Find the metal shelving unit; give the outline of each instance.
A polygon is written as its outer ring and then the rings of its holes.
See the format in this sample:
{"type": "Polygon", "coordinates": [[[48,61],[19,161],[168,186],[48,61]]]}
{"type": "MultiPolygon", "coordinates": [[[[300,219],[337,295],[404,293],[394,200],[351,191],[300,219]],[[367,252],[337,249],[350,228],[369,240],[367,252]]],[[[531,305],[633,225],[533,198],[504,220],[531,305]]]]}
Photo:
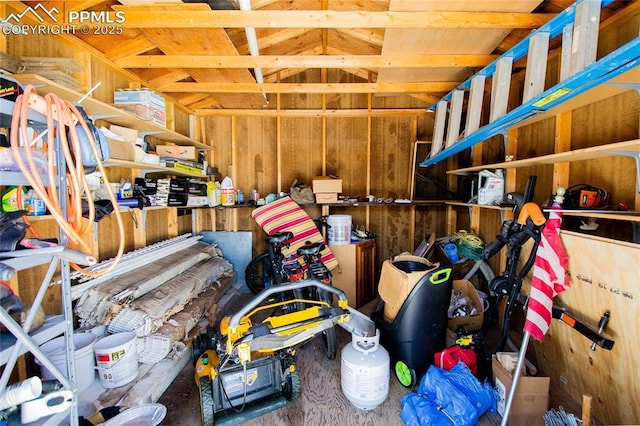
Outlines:
{"type": "MultiPolygon", "coordinates": [[[[0,308],[0,322],[12,335],[3,334],[0,347],[0,365],[5,366],[0,379],[0,394],[4,392],[16,365],[19,356],[30,351],[43,366],[47,368],[66,389],[74,394],[69,408],[61,412],[39,420],[38,424],[47,424],[58,425],[68,418],[68,424],[78,425],[75,361],[75,350],[73,340],[73,321],[69,261],[83,265],[89,264],[89,257],[77,251],[65,247],[66,236],[61,230],[59,237],[61,245],[47,248],[0,252],[0,264],[12,273],[42,265],[49,265],[36,294],[30,312],[21,327],[4,308],[0,308]],[[62,315],[47,318],[44,324],[30,334],[28,331],[57,270],[61,276],[62,315]],[[40,344],[61,335],[65,336],[66,365],[68,374],[64,374],[40,349],[40,344]]],[[[0,172],[0,185],[5,186],[26,184],[24,177],[20,172],[0,172]]],[[[55,185],[61,188],[66,188],[66,166],[60,149],[57,156],[57,173],[55,185]]],[[[8,127],[13,113],[12,102],[0,99],[0,121],[8,127]]],[[[46,128],[46,118],[40,114],[30,111],[28,118],[31,126],[46,128]]],[[[65,191],[60,191],[60,205],[65,206],[65,191]]]]}

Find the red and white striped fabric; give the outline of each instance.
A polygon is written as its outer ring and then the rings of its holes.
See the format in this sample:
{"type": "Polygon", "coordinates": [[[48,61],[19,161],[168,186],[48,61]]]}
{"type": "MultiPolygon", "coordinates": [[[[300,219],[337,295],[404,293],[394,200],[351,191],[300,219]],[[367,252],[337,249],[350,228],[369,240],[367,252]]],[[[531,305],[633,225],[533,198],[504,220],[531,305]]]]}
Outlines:
{"type": "Polygon", "coordinates": [[[260,207],[252,211],[251,215],[256,222],[268,235],[272,235],[277,232],[291,231],[294,235],[293,239],[289,241],[290,245],[289,248],[283,248],[282,252],[286,255],[292,254],[307,241],[314,242],[323,242],[326,246],[325,250],[321,252],[321,260],[329,269],[333,269],[338,266],[338,262],[328,245],[324,240],[317,227],[309,215],[294,201],[289,197],[283,197],[273,202],[260,207]]]}
{"type": "Polygon", "coordinates": [[[548,330],[552,317],[553,298],[558,294],[566,290],[570,284],[568,276],[568,257],[563,245],[559,234],[562,221],[561,213],[552,210],[559,209],[560,205],[554,204],[549,218],[542,231],[540,244],[537,250],[532,277],[531,287],[524,330],[537,340],[542,341],[548,330]]]}

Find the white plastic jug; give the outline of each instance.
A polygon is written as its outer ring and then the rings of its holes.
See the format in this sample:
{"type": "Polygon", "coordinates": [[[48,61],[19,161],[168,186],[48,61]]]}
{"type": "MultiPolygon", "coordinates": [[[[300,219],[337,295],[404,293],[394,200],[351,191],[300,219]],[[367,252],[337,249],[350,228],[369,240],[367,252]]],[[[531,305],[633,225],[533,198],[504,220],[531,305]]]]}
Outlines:
{"type": "Polygon", "coordinates": [[[221,182],[220,197],[221,205],[226,206],[231,206],[235,204],[235,189],[232,181],[230,177],[226,176],[221,182]]]}
{"type": "Polygon", "coordinates": [[[496,202],[502,201],[504,193],[504,186],[505,182],[503,173],[501,169],[496,169],[496,171],[492,172],[488,170],[479,171],[478,186],[478,205],[490,205],[496,202]]]}

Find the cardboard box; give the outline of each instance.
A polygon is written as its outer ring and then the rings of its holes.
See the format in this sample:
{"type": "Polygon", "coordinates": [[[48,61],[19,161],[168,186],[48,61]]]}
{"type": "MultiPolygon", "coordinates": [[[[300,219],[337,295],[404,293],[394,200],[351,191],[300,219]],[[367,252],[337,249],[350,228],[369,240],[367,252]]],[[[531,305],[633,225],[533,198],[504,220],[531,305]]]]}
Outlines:
{"type": "Polygon", "coordinates": [[[181,159],[185,159],[195,161],[197,160],[198,153],[195,147],[191,146],[165,145],[156,145],[156,153],[160,156],[167,156],[181,159]]]}
{"type": "Polygon", "coordinates": [[[142,120],[149,121],[166,128],[166,112],[152,105],[145,103],[138,103],[136,104],[116,104],[117,107],[134,115],[142,120]]]}
{"type": "Polygon", "coordinates": [[[109,127],[109,130],[117,135],[121,136],[124,140],[135,143],[138,138],[139,134],[138,130],[111,124],[109,127]]]}
{"type": "Polygon", "coordinates": [[[153,123],[166,127],[166,103],[164,98],[158,94],[148,89],[141,89],[137,90],[118,90],[114,92],[114,103],[117,107],[132,113],[143,120],[155,122],[153,123]]]}
{"type": "Polygon", "coordinates": [[[208,204],[208,200],[207,196],[188,195],[187,202],[186,206],[195,207],[200,207],[207,206],[208,204]]]}
{"type": "Polygon", "coordinates": [[[166,110],[166,101],[162,96],[148,89],[119,89],[114,92],[114,104],[120,105],[121,104],[129,104],[146,103],[152,105],[161,110],[166,110]]]}
{"type": "Polygon", "coordinates": [[[321,204],[326,204],[337,203],[338,201],[338,194],[336,193],[315,193],[316,203],[321,204]]]}
{"type": "MultiPolygon", "coordinates": [[[[550,377],[544,377],[521,376],[518,380],[517,387],[510,413],[509,420],[509,424],[513,426],[524,425],[544,425],[544,421],[543,417],[548,408],[549,400],[549,391],[550,377]]],[[[497,392],[497,406],[499,415],[503,415],[512,380],[512,374],[508,372],[496,358],[494,354],[492,363],[494,378],[494,382],[497,392]]]]}
{"type": "Polygon", "coordinates": [[[472,315],[458,316],[448,319],[448,328],[455,331],[457,327],[462,326],[468,331],[476,331],[481,329],[484,318],[483,308],[483,304],[475,288],[471,282],[467,280],[454,280],[453,282],[452,299],[458,292],[466,301],[468,306],[475,307],[475,308],[479,314],[472,315]]]}
{"type": "Polygon", "coordinates": [[[106,138],[109,146],[110,158],[111,158],[129,161],[135,161],[136,157],[136,147],[134,143],[127,141],[123,141],[115,140],[110,138],[106,138]]]}
{"type": "Polygon", "coordinates": [[[312,181],[312,188],[314,193],[342,193],[342,179],[336,179],[329,176],[315,176],[312,181]]]}

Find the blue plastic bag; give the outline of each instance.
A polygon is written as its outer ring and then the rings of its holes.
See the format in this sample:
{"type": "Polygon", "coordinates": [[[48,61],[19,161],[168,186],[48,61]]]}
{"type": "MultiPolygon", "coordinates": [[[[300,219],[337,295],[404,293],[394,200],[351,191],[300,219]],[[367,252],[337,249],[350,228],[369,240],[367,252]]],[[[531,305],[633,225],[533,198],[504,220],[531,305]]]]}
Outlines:
{"type": "Polygon", "coordinates": [[[478,417],[482,416],[488,410],[495,414],[497,407],[497,403],[494,388],[490,383],[481,384],[464,363],[460,362],[448,371],[442,371],[445,376],[456,388],[460,392],[465,395],[468,400],[476,409],[478,413],[478,417]]]}
{"type": "Polygon", "coordinates": [[[483,385],[475,378],[466,365],[459,363],[449,371],[433,366],[429,367],[418,388],[416,393],[411,393],[402,398],[401,418],[407,426],[439,425],[470,426],[477,424],[479,417],[490,409],[495,413],[496,400],[493,388],[487,384],[483,385]]]}

